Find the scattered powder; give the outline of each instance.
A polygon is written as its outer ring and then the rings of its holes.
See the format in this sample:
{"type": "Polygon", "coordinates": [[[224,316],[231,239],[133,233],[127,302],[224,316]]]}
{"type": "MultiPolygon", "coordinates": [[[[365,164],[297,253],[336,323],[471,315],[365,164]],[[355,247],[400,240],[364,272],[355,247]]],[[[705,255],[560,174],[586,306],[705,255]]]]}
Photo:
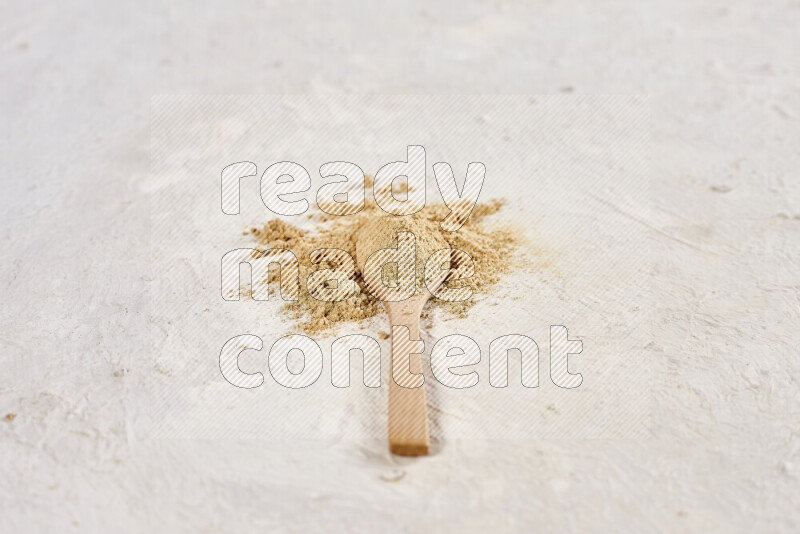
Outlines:
{"type": "MultiPolygon", "coordinates": [[[[296,256],[300,264],[300,278],[301,288],[299,299],[285,303],[285,310],[290,318],[297,321],[299,329],[310,335],[326,331],[342,323],[357,322],[384,313],[383,305],[367,291],[358,266],[355,279],[360,293],[349,299],[334,303],[320,301],[310,296],[306,289],[307,275],[314,270],[330,267],[324,264],[314,265],[310,263],[310,252],[322,248],[338,248],[346,251],[357,260],[356,246],[360,230],[379,219],[410,228],[439,230],[439,223],[450,211],[444,204],[427,206],[415,215],[403,217],[387,216],[375,203],[373,197],[368,197],[364,209],[355,215],[333,216],[323,213],[311,216],[318,222],[317,231],[308,231],[279,219],[272,219],[259,228],[251,228],[249,232],[258,240],[258,250],[274,248],[290,249],[296,256]]],[[[445,244],[439,248],[449,247],[464,250],[474,261],[475,276],[458,284],[469,284],[475,293],[486,292],[499,281],[502,275],[514,267],[513,254],[521,242],[521,235],[509,228],[487,228],[485,219],[499,211],[504,204],[504,200],[492,200],[476,205],[468,221],[457,232],[438,232],[445,244]]],[[[472,299],[460,303],[442,302],[432,298],[428,305],[443,307],[455,316],[464,317],[473,303],[472,299]]],[[[270,269],[270,292],[276,292],[279,282],[277,269],[270,269]]],[[[372,185],[368,179],[367,188],[372,185]]]]}

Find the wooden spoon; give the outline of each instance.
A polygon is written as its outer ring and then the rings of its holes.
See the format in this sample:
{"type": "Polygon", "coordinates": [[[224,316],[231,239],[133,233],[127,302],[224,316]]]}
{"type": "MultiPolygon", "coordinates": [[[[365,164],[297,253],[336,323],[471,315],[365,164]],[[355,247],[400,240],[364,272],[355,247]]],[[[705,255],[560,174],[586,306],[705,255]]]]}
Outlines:
{"type": "MultiPolygon", "coordinates": [[[[420,352],[413,352],[408,355],[408,360],[399,356],[398,352],[405,354],[408,349],[398,351],[398,344],[406,341],[404,333],[398,336],[395,327],[400,326],[408,327],[409,340],[420,340],[419,331],[420,315],[431,294],[427,290],[405,301],[383,303],[389,317],[392,335],[392,369],[389,387],[388,429],[390,450],[393,454],[409,456],[427,455],[429,451],[429,435],[426,397],[424,385],[413,389],[398,385],[394,378],[394,366],[408,364],[411,374],[422,374],[421,356],[420,352]]],[[[418,349],[420,342],[411,341],[412,350],[418,349]]]]}
{"type": "MultiPolygon", "coordinates": [[[[421,382],[420,378],[412,375],[422,375],[421,353],[425,347],[419,336],[420,314],[432,291],[436,292],[447,276],[447,271],[443,271],[428,287],[417,287],[417,292],[407,299],[400,301],[382,300],[390,321],[392,336],[392,366],[389,384],[389,401],[388,428],[390,451],[395,454],[410,456],[426,455],[429,451],[429,431],[425,390],[423,383],[417,387],[403,387],[411,385],[404,381],[399,385],[395,380],[396,376],[414,382],[421,382]],[[395,368],[404,372],[396,374],[395,368]]],[[[357,242],[357,257],[363,274],[364,264],[373,252],[397,243],[397,232],[403,230],[410,231],[416,236],[417,277],[423,269],[425,262],[433,251],[444,248],[449,248],[434,224],[409,218],[385,216],[374,221],[360,230],[357,242]]],[[[378,281],[365,277],[368,286],[378,286],[378,281]]]]}

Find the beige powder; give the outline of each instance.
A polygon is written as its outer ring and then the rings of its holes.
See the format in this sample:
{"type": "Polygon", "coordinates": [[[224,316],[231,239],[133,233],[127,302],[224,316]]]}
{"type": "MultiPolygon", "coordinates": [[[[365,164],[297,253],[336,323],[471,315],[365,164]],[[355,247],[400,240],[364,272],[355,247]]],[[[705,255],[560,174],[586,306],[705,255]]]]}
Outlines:
{"type": "MultiPolygon", "coordinates": [[[[397,233],[403,231],[411,232],[415,236],[416,258],[416,265],[415,269],[417,293],[425,287],[424,274],[426,261],[434,252],[441,249],[450,248],[442,236],[437,224],[424,218],[416,216],[401,216],[385,215],[376,218],[360,228],[357,238],[356,249],[356,259],[358,263],[359,270],[363,273],[365,263],[371,254],[379,250],[391,247],[397,247],[397,233]]],[[[396,284],[396,267],[393,263],[390,267],[396,284]]]]}
{"type": "MultiPolygon", "coordinates": [[[[430,242],[431,251],[418,253],[418,263],[421,256],[427,257],[433,250],[449,247],[463,250],[474,260],[475,276],[458,284],[468,283],[475,292],[486,292],[499,281],[502,275],[513,267],[513,254],[520,244],[519,234],[507,228],[487,228],[485,219],[499,211],[505,203],[500,199],[477,204],[469,219],[461,229],[451,233],[439,231],[439,223],[450,211],[445,205],[428,206],[415,215],[404,217],[388,216],[377,206],[372,198],[368,198],[365,208],[357,214],[338,217],[322,213],[311,217],[319,223],[315,232],[306,231],[280,219],[270,220],[260,228],[251,228],[250,233],[259,241],[259,249],[282,248],[292,250],[299,260],[301,288],[299,300],[285,303],[285,312],[297,322],[298,329],[308,334],[324,332],[342,323],[355,322],[385,313],[381,302],[368,293],[358,268],[355,279],[360,291],[354,298],[334,303],[320,301],[309,295],[306,289],[306,278],[311,271],[325,267],[312,265],[309,258],[311,251],[322,248],[337,248],[347,251],[356,260],[359,232],[371,225],[386,223],[395,229],[407,229],[416,235],[434,236],[430,242]]],[[[443,307],[454,315],[465,316],[472,304],[472,300],[459,303],[442,302],[431,298],[430,305],[443,307]]],[[[388,233],[372,232],[376,239],[384,239],[367,246],[377,249],[396,245],[396,237],[390,238],[388,233]]],[[[277,269],[270,271],[271,290],[277,287],[277,269]]]]}

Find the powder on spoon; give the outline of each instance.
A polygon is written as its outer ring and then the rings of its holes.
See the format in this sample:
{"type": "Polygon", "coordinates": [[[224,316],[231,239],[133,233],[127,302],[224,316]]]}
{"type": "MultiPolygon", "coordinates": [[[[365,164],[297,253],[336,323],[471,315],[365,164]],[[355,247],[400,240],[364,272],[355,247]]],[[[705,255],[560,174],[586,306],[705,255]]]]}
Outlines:
{"type": "MultiPolygon", "coordinates": [[[[398,244],[397,233],[403,231],[410,232],[415,236],[416,258],[415,271],[417,294],[425,287],[424,274],[426,262],[433,252],[441,249],[450,248],[439,229],[438,225],[429,220],[415,216],[403,216],[385,215],[376,218],[361,228],[358,233],[356,245],[356,259],[359,269],[363,276],[365,264],[370,255],[379,250],[389,248],[395,248],[398,244]]],[[[390,270],[390,280],[397,284],[396,264],[390,264],[386,270],[390,270]]]]}

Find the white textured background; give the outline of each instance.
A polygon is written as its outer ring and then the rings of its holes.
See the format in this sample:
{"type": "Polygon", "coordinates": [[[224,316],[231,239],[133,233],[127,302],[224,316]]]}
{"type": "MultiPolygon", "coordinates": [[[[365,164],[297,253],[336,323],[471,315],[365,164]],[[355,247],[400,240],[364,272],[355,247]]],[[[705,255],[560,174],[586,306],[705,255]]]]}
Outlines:
{"type": "Polygon", "coordinates": [[[391,8],[374,3],[243,2],[239,4],[55,2],[4,3],[0,8],[2,89],[2,322],[0,333],[0,413],[17,413],[15,421],[0,419],[0,532],[226,532],[238,530],[304,531],[793,532],[800,530],[799,256],[800,238],[800,71],[797,58],[800,2],[679,2],[406,2],[391,8]],[[648,94],[652,108],[651,213],[643,225],[651,234],[655,254],[652,341],[648,346],[653,373],[652,439],[633,441],[451,441],[429,459],[388,459],[384,443],[238,440],[151,440],[140,431],[150,404],[146,386],[156,372],[152,332],[162,327],[149,312],[148,291],[155,278],[148,259],[149,102],[157,93],[354,93],[530,93],[648,94]],[[389,483],[396,469],[405,475],[389,483]]]}

